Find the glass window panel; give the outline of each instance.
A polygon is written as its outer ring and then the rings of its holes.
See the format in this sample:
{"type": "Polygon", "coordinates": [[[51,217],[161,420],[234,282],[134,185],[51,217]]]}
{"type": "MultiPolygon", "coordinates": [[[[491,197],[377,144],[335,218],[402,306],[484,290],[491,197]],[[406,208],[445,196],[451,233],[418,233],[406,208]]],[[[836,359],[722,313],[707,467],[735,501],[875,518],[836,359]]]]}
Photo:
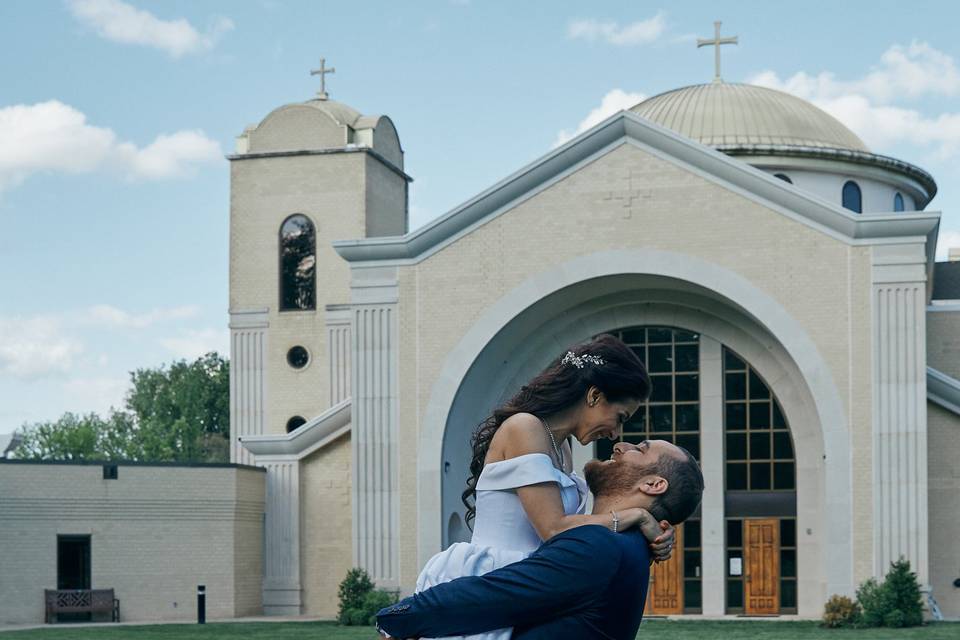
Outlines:
{"type": "Polygon", "coordinates": [[[842,206],[857,213],[862,213],[862,208],[861,191],[858,185],[852,181],[847,181],[842,188],[842,206]]]}
{"type": "Polygon", "coordinates": [[[727,490],[747,490],[747,475],[746,464],[740,463],[728,463],[726,475],[727,486],[727,490]]]}
{"type": "Polygon", "coordinates": [[[781,608],[797,608],[797,589],[796,580],[792,579],[783,579],[781,582],[781,608]]]}
{"type": "Polygon", "coordinates": [[[770,398],[770,393],[767,386],[752,369],[749,373],[749,393],[750,399],[766,399],[770,398]]]}
{"type": "Polygon", "coordinates": [[[676,406],[676,427],[677,431],[699,431],[699,404],[685,404],[676,406]]]}
{"type": "Polygon", "coordinates": [[[796,577],[797,574],[796,559],[797,561],[796,550],[792,549],[782,549],[780,553],[781,567],[781,577],[796,577]]]}
{"type": "MultiPolygon", "coordinates": [[[[596,446],[595,454],[598,460],[609,460],[612,454],[614,442],[606,439],[596,441],[596,446]]],[[[626,440],[633,442],[628,438],[623,438],[626,440]]]]}
{"type": "Polygon", "coordinates": [[[773,416],[773,424],[774,428],[783,429],[787,427],[787,425],[781,409],[778,402],[774,399],[773,416]]]}
{"type": "Polygon", "coordinates": [[[771,406],[769,402],[750,402],[750,430],[763,429],[770,429],[770,414],[771,406]]]}
{"type": "Polygon", "coordinates": [[[650,402],[670,402],[673,400],[672,381],[672,376],[656,375],[651,376],[652,390],[650,398],[650,402]]]}
{"type": "Polygon", "coordinates": [[[738,578],[727,580],[727,608],[743,608],[743,582],[738,578]]]}
{"type": "Polygon", "coordinates": [[[675,352],[676,371],[691,371],[695,372],[699,370],[699,346],[695,344],[691,345],[679,345],[675,347],[675,352]]]}
{"type": "Polygon", "coordinates": [[[699,579],[685,580],[684,585],[684,609],[700,609],[702,606],[702,585],[699,579]]]}
{"type": "Polygon", "coordinates": [[[673,331],[669,328],[657,327],[652,327],[647,329],[647,335],[649,343],[671,343],[673,331]]]}
{"type": "Polygon", "coordinates": [[[900,212],[904,211],[904,200],[902,195],[898,191],[894,198],[894,212],[900,212]]]}
{"type": "Polygon", "coordinates": [[[769,432],[750,433],[750,445],[749,454],[751,460],[766,459],[770,458],[771,449],[769,432]]]}
{"type": "Polygon", "coordinates": [[[726,373],[725,378],[724,396],[726,400],[742,400],[746,398],[746,375],[743,373],[726,373]]]}
{"type": "Polygon", "coordinates": [[[683,546],[690,548],[699,548],[701,545],[701,521],[693,519],[686,521],[683,525],[683,546]]]}
{"type": "Polygon", "coordinates": [[[688,450],[695,458],[699,459],[700,457],[699,434],[694,433],[692,434],[680,433],[676,435],[675,444],[688,450]]]}
{"type": "Polygon", "coordinates": [[[675,375],[675,382],[676,388],[675,395],[676,401],[697,401],[699,398],[699,375],[694,374],[692,375],[675,375]]]}
{"type": "Polygon", "coordinates": [[[793,459],[793,449],[790,434],[791,433],[784,431],[773,432],[773,448],[774,458],[779,459],[793,459]]]}
{"type": "Polygon", "coordinates": [[[650,406],[651,431],[657,433],[672,432],[672,405],[662,405],[660,406],[650,406]]]}
{"type": "Polygon", "coordinates": [[[771,489],[771,474],[770,463],[764,462],[759,463],[750,463],[750,490],[767,490],[771,489]]]}
{"type": "Polygon", "coordinates": [[[796,521],[792,519],[780,519],[780,543],[782,547],[796,547],[796,521]]]}
{"type": "Polygon", "coordinates": [[[674,334],[674,338],[676,342],[695,342],[699,340],[699,334],[692,332],[681,330],[675,330],[674,334]]]}
{"type": "Polygon", "coordinates": [[[747,435],[744,433],[726,433],[726,456],[728,460],[747,460],[747,435]]]}
{"type": "Polygon", "coordinates": [[[632,432],[645,431],[646,429],[646,409],[642,405],[638,410],[624,426],[624,430],[632,432]]]}
{"type": "Polygon", "coordinates": [[[654,373],[672,372],[672,351],[673,347],[669,345],[664,345],[660,346],[652,346],[648,348],[649,356],[649,361],[648,365],[649,372],[654,373]]]}
{"type": "Polygon", "coordinates": [[[644,347],[631,347],[631,349],[641,362],[646,366],[646,356],[644,347]]]}
{"type": "Polygon", "coordinates": [[[792,490],[795,489],[795,475],[793,462],[774,462],[774,489],[792,490]]]}
{"type": "Polygon", "coordinates": [[[746,406],[744,403],[732,402],[726,404],[726,429],[746,429],[746,406]]]}
{"type": "Polygon", "coordinates": [[[645,330],[642,328],[637,328],[635,329],[628,329],[621,332],[621,340],[628,344],[643,344],[645,341],[645,330]]]}
{"type": "Polygon", "coordinates": [[[280,310],[307,310],[315,308],[316,274],[315,228],[309,218],[301,214],[295,214],[283,222],[280,232],[280,310]]]}
{"type": "Polygon", "coordinates": [[[728,370],[746,370],[746,364],[729,349],[724,349],[724,367],[728,370]]]}
{"type": "Polygon", "coordinates": [[[683,563],[684,565],[684,576],[690,578],[699,577],[701,570],[701,552],[698,550],[685,550],[683,563]]]}
{"type": "Polygon", "coordinates": [[[738,519],[729,519],[727,522],[727,538],[726,543],[728,547],[742,547],[742,520],[738,519]]]}

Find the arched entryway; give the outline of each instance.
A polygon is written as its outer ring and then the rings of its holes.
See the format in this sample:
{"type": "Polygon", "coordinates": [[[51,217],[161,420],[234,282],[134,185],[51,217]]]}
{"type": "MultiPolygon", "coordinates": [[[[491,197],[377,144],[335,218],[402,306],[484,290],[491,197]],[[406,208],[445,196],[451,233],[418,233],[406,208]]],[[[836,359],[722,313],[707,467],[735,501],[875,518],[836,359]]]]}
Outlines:
{"type": "MultiPolygon", "coordinates": [[[[450,541],[462,506],[460,499],[469,455],[468,438],[478,421],[565,347],[601,332],[629,326],[672,326],[712,337],[719,364],[723,344],[743,355],[767,381],[790,417],[798,443],[797,527],[805,533],[797,552],[801,572],[798,591],[811,610],[819,606],[828,591],[847,591],[851,582],[849,538],[827,548],[819,524],[840,510],[833,496],[828,501],[824,487],[834,478],[842,478],[844,487],[849,483],[846,438],[836,431],[846,431],[845,416],[825,365],[806,334],[775,302],[737,275],[690,258],[653,251],[637,251],[578,258],[557,271],[535,277],[491,307],[448,357],[427,408],[420,441],[420,562],[450,541]],[[828,466],[823,455],[830,446],[838,453],[828,466]]],[[[709,469],[704,505],[702,593],[721,595],[703,603],[705,613],[722,613],[725,609],[724,505],[723,458],[709,469]]],[[[700,446],[722,452],[724,433],[721,429],[704,437],[700,446]]],[[[721,398],[722,387],[703,391],[721,398]]],[[[850,504],[844,504],[842,518],[848,518],[850,504]]],[[[578,451],[581,462],[593,452],[578,451]]]]}

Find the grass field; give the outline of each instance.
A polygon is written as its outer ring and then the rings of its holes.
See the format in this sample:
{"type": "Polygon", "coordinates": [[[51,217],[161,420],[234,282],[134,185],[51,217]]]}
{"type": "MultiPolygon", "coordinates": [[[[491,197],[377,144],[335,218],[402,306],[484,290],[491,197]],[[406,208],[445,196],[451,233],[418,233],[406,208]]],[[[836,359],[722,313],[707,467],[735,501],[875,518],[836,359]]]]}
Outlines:
{"type": "MultiPolygon", "coordinates": [[[[60,627],[0,633],[1,640],[194,640],[240,638],[247,640],[374,640],[380,637],[370,628],[342,627],[330,622],[290,622],[286,623],[212,623],[201,627],[197,625],[175,625],[92,627],[60,627]]],[[[688,640],[714,639],[721,640],[817,640],[826,639],[849,640],[955,640],[960,637],[960,623],[938,623],[923,627],[904,629],[827,630],[821,628],[814,622],[742,621],[682,621],[648,620],[641,627],[637,639],[688,640]]]]}

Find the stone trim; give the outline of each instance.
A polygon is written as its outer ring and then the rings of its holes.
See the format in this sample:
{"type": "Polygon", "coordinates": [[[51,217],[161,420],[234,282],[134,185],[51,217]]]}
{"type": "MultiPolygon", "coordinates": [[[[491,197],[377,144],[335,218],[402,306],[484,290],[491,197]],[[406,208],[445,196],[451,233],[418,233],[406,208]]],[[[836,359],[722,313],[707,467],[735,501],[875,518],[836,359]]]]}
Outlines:
{"type": "Polygon", "coordinates": [[[960,381],[937,370],[928,366],[926,370],[927,392],[927,398],[932,402],[960,416],[960,381]]]}
{"type": "Polygon", "coordinates": [[[348,153],[366,153],[375,158],[387,168],[401,177],[409,184],[415,180],[403,170],[373,148],[352,144],[348,144],[344,147],[321,149],[280,151],[228,154],[224,157],[230,161],[235,161],[253,159],[283,157],[318,155],[326,155],[348,153]]]}
{"type": "MultiPolygon", "coordinates": [[[[590,162],[624,144],[633,144],[665,160],[682,166],[797,220],[849,243],[904,237],[934,238],[940,219],[939,212],[899,213],[895,215],[855,214],[793,187],[763,171],[653,123],[633,113],[625,111],[615,115],[501,181],[429,224],[404,236],[336,241],[332,243],[335,250],[348,262],[387,261],[403,261],[418,262],[458,238],[462,233],[499,215],[590,162]]],[[[932,254],[934,245],[928,242],[928,252],[932,254]]]]}
{"type": "Polygon", "coordinates": [[[290,433],[279,435],[263,435],[241,436],[240,443],[250,453],[257,457],[259,463],[262,456],[274,457],[283,456],[299,460],[350,431],[351,413],[351,399],[347,398],[309,421],[290,433]]]}

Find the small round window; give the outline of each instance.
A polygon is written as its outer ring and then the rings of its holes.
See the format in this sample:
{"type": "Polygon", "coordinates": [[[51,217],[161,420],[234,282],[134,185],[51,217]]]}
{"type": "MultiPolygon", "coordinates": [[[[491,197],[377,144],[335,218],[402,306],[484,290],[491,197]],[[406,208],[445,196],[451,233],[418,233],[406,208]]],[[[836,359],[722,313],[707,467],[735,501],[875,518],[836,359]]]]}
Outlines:
{"type": "Polygon", "coordinates": [[[297,345],[291,348],[287,354],[287,361],[290,366],[296,369],[300,369],[306,366],[309,361],[309,353],[305,347],[297,345]]]}
{"type": "Polygon", "coordinates": [[[306,423],[306,419],[301,416],[294,416],[288,420],[286,427],[288,434],[306,423]]]}

